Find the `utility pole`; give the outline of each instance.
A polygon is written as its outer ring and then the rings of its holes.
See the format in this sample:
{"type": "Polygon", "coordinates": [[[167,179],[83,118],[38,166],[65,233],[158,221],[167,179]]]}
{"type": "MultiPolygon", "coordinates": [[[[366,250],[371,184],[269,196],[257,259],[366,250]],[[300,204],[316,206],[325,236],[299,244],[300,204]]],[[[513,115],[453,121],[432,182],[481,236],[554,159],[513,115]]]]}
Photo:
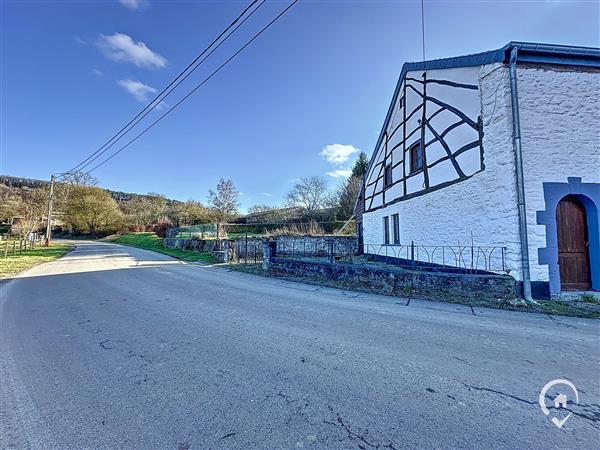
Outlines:
{"type": "Polygon", "coordinates": [[[51,174],[50,189],[49,200],[48,207],[47,222],[45,242],[45,246],[49,246],[51,241],[52,214],[53,206],[54,185],[55,181],[55,176],[51,174]]]}

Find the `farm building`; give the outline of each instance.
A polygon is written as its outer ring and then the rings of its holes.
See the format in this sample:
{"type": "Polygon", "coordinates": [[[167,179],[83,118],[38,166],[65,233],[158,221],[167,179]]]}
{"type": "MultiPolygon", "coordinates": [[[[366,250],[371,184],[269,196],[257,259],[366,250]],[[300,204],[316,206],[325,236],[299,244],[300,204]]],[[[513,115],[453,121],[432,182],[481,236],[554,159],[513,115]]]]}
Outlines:
{"type": "Polygon", "coordinates": [[[448,264],[447,259],[466,261],[465,266],[507,271],[518,281],[526,298],[553,295],[569,290],[600,290],[600,49],[579,47],[512,42],[500,49],[473,55],[404,64],[357,203],[357,216],[359,241],[365,254],[386,254],[406,258],[409,244],[421,252],[417,259],[436,264],[448,264]]]}

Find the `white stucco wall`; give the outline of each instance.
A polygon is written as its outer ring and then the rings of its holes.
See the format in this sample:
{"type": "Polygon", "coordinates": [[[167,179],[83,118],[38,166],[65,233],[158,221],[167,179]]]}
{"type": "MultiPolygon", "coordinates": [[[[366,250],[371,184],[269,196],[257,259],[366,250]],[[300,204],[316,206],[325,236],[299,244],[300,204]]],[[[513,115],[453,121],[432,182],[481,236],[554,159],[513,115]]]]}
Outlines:
{"type": "Polygon", "coordinates": [[[520,258],[513,157],[511,136],[509,71],[499,63],[480,67],[478,74],[481,95],[480,106],[484,128],[483,142],[485,170],[462,182],[364,214],[364,243],[369,244],[383,244],[383,217],[399,212],[400,222],[401,244],[408,244],[412,241],[422,245],[470,245],[471,241],[480,246],[507,246],[507,265],[511,274],[520,280],[520,258]]]}
{"type": "Polygon", "coordinates": [[[549,66],[531,66],[519,65],[517,72],[525,183],[525,191],[532,280],[548,280],[548,265],[539,265],[537,249],[546,247],[545,227],[537,224],[536,211],[546,210],[543,188],[543,182],[554,182],[567,183],[567,177],[581,177],[582,183],[600,183],[600,71],[549,66]]]}
{"type": "MultiPolygon", "coordinates": [[[[520,248],[512,140],[512,120],[508,68],[499,64],[480,67],[479,77],[484,135],[483,141],[485,170],[460,183],[368,213],[364,215],[364,242],[370,244],[383,244],[383,216],[400,213],[401,244],[417,243],[424,245],[469,245],[472,237],[476,245],[491,246],[506,246],[508,265],[514,277],[521,281],[520,248]]],[[[518,83],[525,184],[531,277],[533,281],[548,281],[548,266],[539,262],[538,249],[546,247],[546,227],[537,224],[536,212],[546,210],[543,187],[544,182],[567,183],[567,177],[579,177],[583,183],[600,183],[600,71],[542,65],[518,65],[518,83]]]]}

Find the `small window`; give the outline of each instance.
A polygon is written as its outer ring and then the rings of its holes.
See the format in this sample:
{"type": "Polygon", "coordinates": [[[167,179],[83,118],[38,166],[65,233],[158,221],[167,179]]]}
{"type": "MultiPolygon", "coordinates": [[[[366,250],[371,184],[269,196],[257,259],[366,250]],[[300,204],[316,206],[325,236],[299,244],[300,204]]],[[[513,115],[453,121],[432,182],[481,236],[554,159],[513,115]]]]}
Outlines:
{"type": "Polygon", "coordinates": [[[393,239],[393,243],[396,244],[400,244],[400,233],[399,218],[399,214],[396,214],[392,215],[392,223],[393,239]]]}
{"type": "Polygon", "coordinates": [[[391,163],[385,166],[384,177],[384,187],[386,188],[391,186],[393,182],[392,177],[392,165],[391,163]]]}
{"type": "Polygon", "coordinates": [[[384,244],[386,245],[390,243],[389,234],[389,216],[385,216],[384,218],[383,216],[384,240],[384,244]]]}
{"type": "Polygon", "coordinates": [[[414,144],[409,148],[410,162],[410,173],[414,173],[423,170],[424,162],[424,156],[422,147],[420,142],[414,144]]]}

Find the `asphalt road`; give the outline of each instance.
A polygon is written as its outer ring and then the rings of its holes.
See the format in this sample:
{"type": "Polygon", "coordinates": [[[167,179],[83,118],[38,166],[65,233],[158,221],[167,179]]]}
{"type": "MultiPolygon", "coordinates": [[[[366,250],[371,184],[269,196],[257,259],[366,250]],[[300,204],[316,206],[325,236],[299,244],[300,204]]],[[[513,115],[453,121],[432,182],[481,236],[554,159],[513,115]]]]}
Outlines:
{"type": "MultiPolygon", "coordinates": [[[[216,267],[186,264],[155,253],[111,244],[79,242],[76,249],[63,259],[30,270],[1,287],[1,447],[64,448],[416,448],[598,448],[600,440],[600,322],[484,309],[437,303],[413,300],[407,307],[403,299],[357,293],[247,275],[216,267]],[[579,403],[567,406],[574,414],[560,430],[538,408],[538,393],[549,380],[566,377],[579,389],[579,403]]],[[[551,410],[550,415],[563,416],[568,412],[551,410]]]]}

